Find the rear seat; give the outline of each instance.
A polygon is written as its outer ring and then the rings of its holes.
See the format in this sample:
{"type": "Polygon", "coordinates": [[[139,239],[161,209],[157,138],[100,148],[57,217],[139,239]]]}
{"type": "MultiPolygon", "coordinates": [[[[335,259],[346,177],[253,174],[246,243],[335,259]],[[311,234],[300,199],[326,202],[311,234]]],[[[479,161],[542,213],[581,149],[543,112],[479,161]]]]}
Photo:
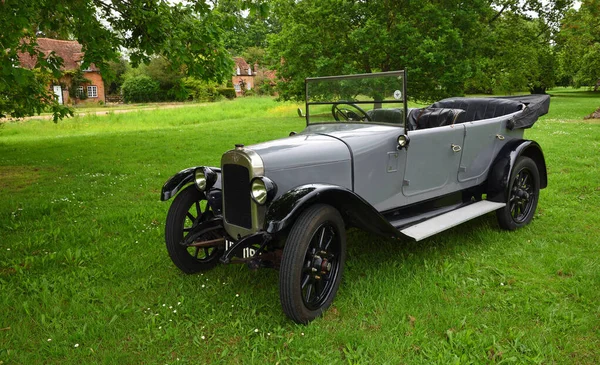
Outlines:
{"type": "Polygon", "coordinates": [[[454,124],[465,114],[465,110],[460,109],[426,107],[428,108],[415,109],[411,109],[408,116],[408,130],[416,130],[439,127],[454,124]]]}

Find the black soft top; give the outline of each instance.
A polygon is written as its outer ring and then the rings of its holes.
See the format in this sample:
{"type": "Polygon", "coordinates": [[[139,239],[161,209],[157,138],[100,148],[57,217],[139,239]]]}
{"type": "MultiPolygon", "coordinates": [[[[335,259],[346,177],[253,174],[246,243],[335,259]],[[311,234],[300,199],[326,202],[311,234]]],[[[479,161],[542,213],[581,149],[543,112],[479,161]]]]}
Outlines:
{"type": "Polygon", "coordinates": [[[498,117],[521,111],[510,120],[506,126],[510,129],[519,129],[530,128],[537,121],[538,117],[547,113],[549,108],[550,99],[548,95],[521,95],[519,96],[509,96],[485,98],[478,98],[456,97],[444,99],[433,104],[431,108],[442,108],[461,109],[465,111],[455,123],[459,123],[480,120],[498,117]]]}
{"type": "Polygon", "coordinates": [[[516,115],[508,125],[508,129],[521,129],[530,128],[536,122],[539,117],[548,113],[550,102],[550,95],[533,94],[531,95],[508,96],[498,97],[501,99],[517,101],[523,103],[526,107],[523,112],[516,115]]]}

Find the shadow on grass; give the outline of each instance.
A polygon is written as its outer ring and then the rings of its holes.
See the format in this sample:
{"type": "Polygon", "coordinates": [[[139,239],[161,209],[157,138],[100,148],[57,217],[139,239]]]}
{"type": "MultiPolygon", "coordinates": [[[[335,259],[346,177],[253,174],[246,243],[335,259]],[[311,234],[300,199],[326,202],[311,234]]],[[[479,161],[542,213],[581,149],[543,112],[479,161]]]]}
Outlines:
{"type": "Polygon", "coordinates": [[[362,263],[367,263],[369,267],[384,266],[391,262],[397,263],[410,260],[418,262],[424,259],[442,256],[449,258],[458,257],[466,251],[479,250],[495,242],[491,236],[488,240],[477,239],[481,236],[489,235],[490,231],[500,231],[493,214],[488,214],[455,227],[418,242],[409,237],[398,239],[387,239],[356,229],[348,230],[348,254],[347,261],[355,260],[362,263]]]}

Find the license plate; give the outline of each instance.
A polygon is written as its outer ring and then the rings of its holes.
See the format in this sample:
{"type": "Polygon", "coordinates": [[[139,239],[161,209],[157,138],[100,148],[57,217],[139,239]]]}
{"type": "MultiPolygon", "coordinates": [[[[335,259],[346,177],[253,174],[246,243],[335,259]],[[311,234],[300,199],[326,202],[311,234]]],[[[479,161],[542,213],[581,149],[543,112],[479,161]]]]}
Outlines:
{"type": "MultiPolygon", "coordinates": [[[[242,258],[248,258],[253,257],[256,253],[256,249],[255,249],[251,247],[247,247],[242,250],[242,258]]],[[[235,244],[235,242],[227,240],[225,240],[225,251],[229,251],[231,247],[235,244]]]]}

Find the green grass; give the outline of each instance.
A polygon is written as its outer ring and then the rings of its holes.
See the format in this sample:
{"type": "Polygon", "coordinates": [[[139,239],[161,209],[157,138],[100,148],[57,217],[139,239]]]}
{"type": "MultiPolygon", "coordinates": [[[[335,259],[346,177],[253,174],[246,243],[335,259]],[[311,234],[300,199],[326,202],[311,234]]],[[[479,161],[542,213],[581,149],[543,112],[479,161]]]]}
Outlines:
{"type": "Polygon", "coordinates": [[[531,225],[512,233],[500,231],[492,213],[421,242],[387,240],[356,230],[349,231],[349,251],[344,280],[334,304],[324,317],[305,327],[291,323],[280,310],[277,271],[265,269],[253,272],[236,265],[222,266],[201,275],[183,275],[169,260],[163,242],[164,222],[169,203],[159,201],[159,190],[166,179],[178,170],[197,164],[218,165],[221,153],[239,143],[249,144],[281,137],[303,129],[303,120],[296,115],[294,104],[282,104],[260,97],[183,108],[75,118],[59,122],[33,121],[3,124],[0,135],[0,364],[84,364],[317,363],[424,363],[549,363],[596,364],[600,362],[600,226],[597,215],[600,204],[600,124],[581,120],[600,105],[600,98],[591,93],[555,90],[550,112],[525,134],[543,146],[549,170],[549,187],[542,192],[537,214],[531,225]]]}

